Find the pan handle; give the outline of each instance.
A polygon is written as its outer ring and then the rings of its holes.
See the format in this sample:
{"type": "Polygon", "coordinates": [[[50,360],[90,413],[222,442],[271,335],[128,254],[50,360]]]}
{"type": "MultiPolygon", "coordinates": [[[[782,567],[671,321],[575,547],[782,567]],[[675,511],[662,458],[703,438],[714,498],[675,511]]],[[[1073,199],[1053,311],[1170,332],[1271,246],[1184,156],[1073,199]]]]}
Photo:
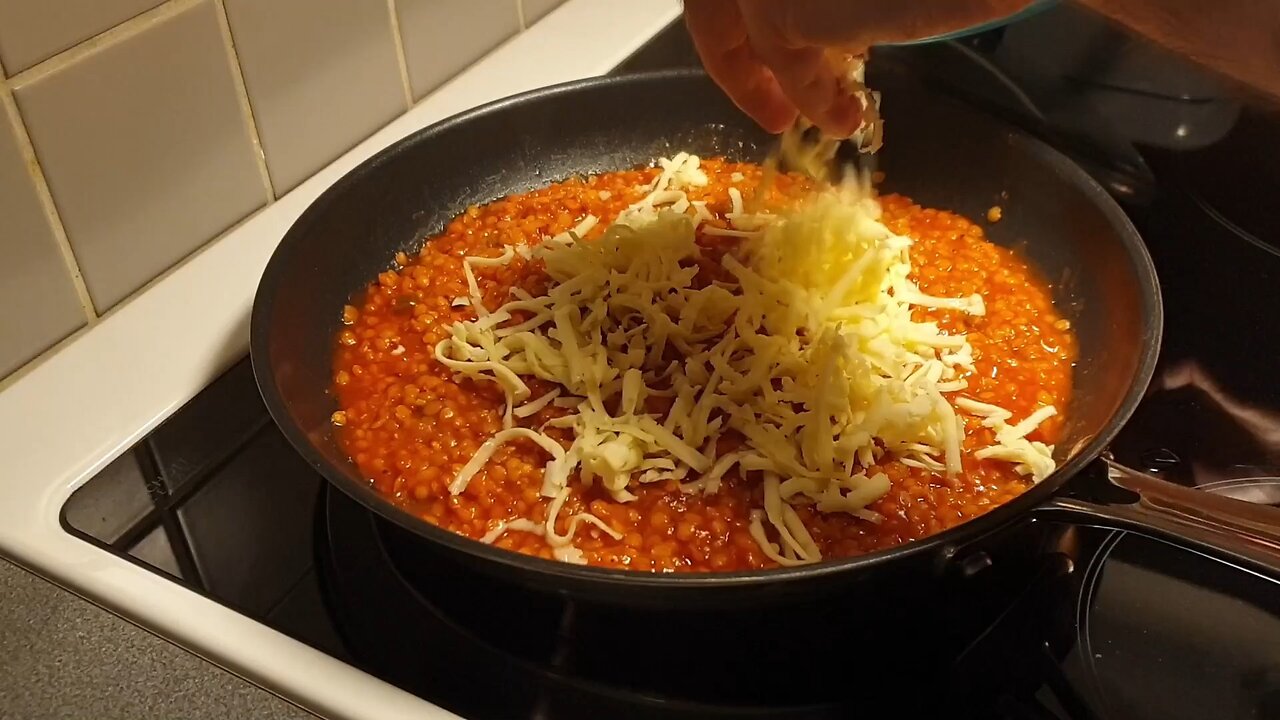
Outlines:
{"type": "Polygon", "coordinates": [[[1120,464],[1109,458],[1102,458],[1112,485],[1136,494],[1137,501],[1127,504],[1104,504],[1088,502],[1070,497],[1056,497],[1035,511],[1036,516],[1048,519],[1137,532],[1199,551],[1216,558],[1280,580],[1280,508],[1253,503],[1168,482],[1120,464]]]}

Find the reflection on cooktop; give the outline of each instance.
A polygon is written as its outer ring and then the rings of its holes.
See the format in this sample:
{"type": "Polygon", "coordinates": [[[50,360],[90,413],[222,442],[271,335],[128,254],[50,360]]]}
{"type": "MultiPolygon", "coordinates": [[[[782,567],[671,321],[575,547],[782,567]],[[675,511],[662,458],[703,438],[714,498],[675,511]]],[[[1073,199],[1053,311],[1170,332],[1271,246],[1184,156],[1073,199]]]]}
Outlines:
{"type": "Polygon", "coordinates": [[[1280,337],[1269,330],[1274,312],[1280,309],[1280,256],[1257,244],[1188,201],[1175,167],[1169,169],[1174,178],[1154,205],[1134,215],[1151,251],[1161,283],[1166,318],[1160,363],[1146,399],[1115,443],[1116,458],[1185,484],[1198,485],[1229,478],[1280,474],[1280,387],[1273,378],[1274,357],[1280,356],[1280,337]]]}
{"type": "Polygon", "coordinates": [[[1246,109],[1226,137],[1211,146],[1191,152],[1179,154],[1174,158],[1182,181],[1196,204],[1225,226],[1270,252],[1280,254],[1280,214],[1276,213],[1271,199],[1280,183],[1280,163],[1257,156],[1254,149],[1280,147],[1280,108],[1254,108],[1246,109]],[[1222,177],[1237,177],[1237,182],[1223,182],[1222,177]]]}

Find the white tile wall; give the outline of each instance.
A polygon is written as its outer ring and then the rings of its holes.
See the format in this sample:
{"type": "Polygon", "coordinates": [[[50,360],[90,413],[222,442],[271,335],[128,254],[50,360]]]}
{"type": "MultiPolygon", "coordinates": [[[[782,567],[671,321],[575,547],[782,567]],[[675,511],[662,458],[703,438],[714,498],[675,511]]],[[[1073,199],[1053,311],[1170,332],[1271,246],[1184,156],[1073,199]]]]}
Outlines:
{"type": "Polygon", "coordinates": [[[0,380],[87,322],[92,323],[164,271],[298,183],[502,42],[548,13],[564,0],[0,0],[0,380]]]}
{"type": "Polygon", "coordinates": [[[95,307],[107,310],[210,239],[268,201],[268,191],[259,172],[253,140],[240,101],[215,2],[204,0],[181,10],[140,32],[16,86],[14,93],[95,307]]]}
{"type": "Polygon", "coordinates": [[[62,257],[54,229],[31,180],[27,161],[21,150],[18,130],[10,120],[10,115],[0,104],[0,255],[4,262],[3,278],[0,282],[0,377],[7,374],[85,323],[86,319],[70,271],[62,257]]]}
{"type": "Polygon", "coordinates": [[[415,99],[420,99],[489,51],[520,31],[520,15],[519,0],[395,0],[411,88],[415,99]]]}
{"type": "Polygon", "coordinates": [[[132,17],[161,4],[162,0],[0,0],[0,58],[10,73],[17,73],[54,54],[105,31],[132,17]]]}
{"type": "Polygon", "coordinates": [[[400,67],[389,6],[386,2],[340,0],[225,0],[230,28],[275,191],[286,192],[409,107],[400,67]]]}

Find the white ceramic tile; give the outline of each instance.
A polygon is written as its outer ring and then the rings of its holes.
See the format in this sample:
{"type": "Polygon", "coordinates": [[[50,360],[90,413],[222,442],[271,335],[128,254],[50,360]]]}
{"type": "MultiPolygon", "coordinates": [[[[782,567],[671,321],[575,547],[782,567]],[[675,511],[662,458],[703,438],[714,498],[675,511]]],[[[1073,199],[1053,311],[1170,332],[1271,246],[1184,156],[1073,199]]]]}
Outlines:
{"type": "Polygon", "coordinates": [[[410,82],[415,99],[419,99],[468,66],[520,30],[518,0],[395,0],[410,82]]]}
{"type": "Polygon", "coordinates": [[[228,20],[274,188],[279,195],[290,189],[408,108],[387,3],[367,0],[225,0],[228,20]]]}
{"type": "Polygon", "coordinates": [[[42,207],[8,114],[0,103],[0,379],[84,324],[86,319],[75,289],[69,269],[64,261],[48,217],[42,207]]]}
{"type": "Polygon", "coordinates": [[[233,80],[232,68],[214,2],[202,2],[153,24],[138,34],[99,49],[69,65],[33,78],[14,91],[91,297],[102,312],[265,203],[267,198],[251,136],[233,80]]]}
{"type": "Polygon", "coordinates": [[[564,3],[564,0],[520,0],[523,4],[523,16],[526,28],[532,25],[552,10],[564,3]]]}
{"type": "Polygon", "coordinates": [[[126,20],[160,4],[164,0],[0,0],[0,55],[9,73],[14,74],[82,41],[107,30],[126,20]]]}

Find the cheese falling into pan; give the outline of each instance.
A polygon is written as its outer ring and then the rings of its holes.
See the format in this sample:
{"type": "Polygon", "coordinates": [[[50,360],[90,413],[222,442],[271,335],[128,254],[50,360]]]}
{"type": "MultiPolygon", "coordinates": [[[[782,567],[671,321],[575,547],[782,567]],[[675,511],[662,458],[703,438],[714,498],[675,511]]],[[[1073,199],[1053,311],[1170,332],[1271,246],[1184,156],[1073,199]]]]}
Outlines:
{"type": "Polygon", "coordinates": [[[457,373],[499,384],[507,398],[506,427],[490,438],[452,480],[450,491],[458,495],[502,444],[524,437],[547,452],[540,493],[551,501],[545,523],[516,518],[493,528],[482,540],[493,543],[506,531],[542,534],[561,561],[586,562],[572,540],[585,525],[616,538],[621,534],[594,515],[582,513],[558,522],[572,483],[598,484],[618,502],[629,502],[640,485],[676,480],[687,493],[716,493],[730,471],[763,485],[765,503],[752,514],[750,532],[767,556],[783,566],[821,561],[821,554],[794,507],[802,504],[875,522],[882,518],[867,508],[891,489],[887,475],[863,471],[887,456],[946,477],[960,474],[964,426],[956,407],[996,430],[997,445],[978,451],[976,458],[1008,462],[1037,482],[1053,471],[1052,447],[1025,438],[1056,410],[1044,407],[1011,426],[1008,410],[963,398],[973,351],[963,336],[943,334],[934,323],[911,320],[912,307],[946,308],[980,316],[986,312],[981,296],[938,298],[925,295],[909,280],[911,240],[886,228],[866,178],[826,190],[786,217],[746,212],[735,187],[728,229],[702,226],[711,216],[703,203],[690,200],[685,190],[708,183],[697,157],[683,153],[660,162],[662,170],[644,198],[627,209],[595,241],[580,240],[599,223],[589,215],[573,231],[548,239],[535,248],[515,247],[494,258],[465,258],[470,295],[455,302],[472,306],[477,319],[458,322],[435,350],[437,359],[457,373]],[[485,308],[475,270],[509,262],[517,255],[543,261],[552,282],[543,296],[519,291],[502,307],[485,308]],[[696,286],[697,232],[742,237],[742,246],[721,261],[733,281],[696,286]],[[572,412],[537,428],[516,425],[552,403],[572,412]],[[556,384],[553,392],[535,398],[522,378],[533,376],[556,384]],[[717,454],[718,441],[729,434],[744,441],[735,451],[717,454]],[[551,427],[569,429],[573,440],[567,448],[546,432],[551,427]],[[671,403],[666,415],[645,410],[652,396],[671,403]],[[671,362],[668,347],[682,360],[671,362]]]}
{"type": "MultiPolygon", "coordinates": [[[[819,134],[812,123],[801,116],[793,126],[782,133],[777,151],[777,157],[784,169],[801,173],[823,182],[832,182],[837,172],[836,155],[842,141],[819,134]]],[[[832,51],[826,56],[841,82],[843,91],[858,102],[862,110],[861,124],[849,139],[857,148],[860,153],[873,154],[879,151],[883,144],[884,123],[880,113],[881,94],[869,89],[865,83],[866,60],[864,56],[849,55],[832,51]]]]}

